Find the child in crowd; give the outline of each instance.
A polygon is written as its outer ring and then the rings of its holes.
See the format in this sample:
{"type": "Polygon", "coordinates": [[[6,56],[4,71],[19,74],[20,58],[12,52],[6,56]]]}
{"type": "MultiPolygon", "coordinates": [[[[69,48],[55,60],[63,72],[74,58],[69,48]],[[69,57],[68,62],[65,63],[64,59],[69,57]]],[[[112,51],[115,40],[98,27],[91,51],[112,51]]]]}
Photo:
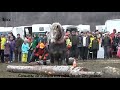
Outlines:
{"type": "Polygon", "coordinates": [[[4,58],[6,63],[10,63],[10,43],[9,38],[7,38],[7,42],[5,44],[4,54],[4,58]]]}
{"type": "Polygon", "coordinates": [[[29,45],[27,41],[27,39],[25,39],[23,44],[22,45],[22,62],[27,62],[28,52],[29,48],[30,49],[29,45]]]}
{"type": "Polygon", "coordinates": [[[10,36],[9,40],[10,38],[10,62],[13,62],[13,56],[15,49],[15,41],[13,36],[10,36]]]}

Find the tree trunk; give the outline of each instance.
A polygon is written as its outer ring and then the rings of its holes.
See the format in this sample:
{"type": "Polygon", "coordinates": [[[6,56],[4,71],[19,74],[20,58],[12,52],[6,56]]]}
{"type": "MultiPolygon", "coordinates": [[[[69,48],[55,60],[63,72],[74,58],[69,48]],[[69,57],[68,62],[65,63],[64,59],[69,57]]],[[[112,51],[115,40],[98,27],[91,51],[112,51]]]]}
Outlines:
{"type": "Polygon", "coordinates": [[[16,66],[8,65],[7,67],[7,71],[11,72],[20,73],[24,73],[39,74],[43,74],[57,76],[57,75],[60,76],[71,76],[75,77],[73,76],[86,77],[93,77],[91,76],[95,77],[102,76],[102,72],[94,72],[90,71],[87,69],[82,67],[78,67],[74,68],[71,66],[47,66],[43,65],[39,66],[16,66]]]}
{"type": "Polygon", "coordinates": [[[108,66],[104,68],[103,67],[102,73],[104,73],[104,76],[109,77],[107,78],[112,77],[116,77],[120,78],[120,69],[118,68],[108,66]]]}

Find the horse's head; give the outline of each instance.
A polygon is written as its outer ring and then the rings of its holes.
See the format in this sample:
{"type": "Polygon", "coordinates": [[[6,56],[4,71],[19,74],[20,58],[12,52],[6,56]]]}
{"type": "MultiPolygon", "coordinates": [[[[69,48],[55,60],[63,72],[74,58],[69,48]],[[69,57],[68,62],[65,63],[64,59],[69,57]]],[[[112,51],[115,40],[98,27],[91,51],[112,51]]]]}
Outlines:
{"type": "Polygon", "coordinates": [[[52,42],[55,42],[61,39],[63,35],[63,30],[61,24],[56,22],[57,23],[53,23],[51,27],[51,31],[50,31],[52,39],[52,42]]]}

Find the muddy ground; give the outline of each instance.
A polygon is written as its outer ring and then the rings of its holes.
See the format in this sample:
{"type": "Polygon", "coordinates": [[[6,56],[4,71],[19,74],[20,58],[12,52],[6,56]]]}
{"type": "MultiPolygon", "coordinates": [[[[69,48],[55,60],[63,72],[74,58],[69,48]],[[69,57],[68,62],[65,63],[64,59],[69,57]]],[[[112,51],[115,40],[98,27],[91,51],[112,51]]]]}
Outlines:
{"type": "MultiPolygon", "coordinates": [[[[114,59],[110,60],[89,60],[82,62],[84,61],[79,60],[78,65],[78,66],[85,67],[92,71],[100,71],[105,67],[109,66],[119,68],[120,70],[120,60],[118,59],[112,60],[114,59]]],[[[19,73],[15,73],[7,72],[6,69],[7,65],[27,65],[29,64],[21,63],[12,63],[8,64],[4,63],[0,63],[0,78],[46,78],[46,76],[39,75],[35,74],[31,74],[19,73]]],[[[106,78],[108,77],[103,77],[106,78]]]]}

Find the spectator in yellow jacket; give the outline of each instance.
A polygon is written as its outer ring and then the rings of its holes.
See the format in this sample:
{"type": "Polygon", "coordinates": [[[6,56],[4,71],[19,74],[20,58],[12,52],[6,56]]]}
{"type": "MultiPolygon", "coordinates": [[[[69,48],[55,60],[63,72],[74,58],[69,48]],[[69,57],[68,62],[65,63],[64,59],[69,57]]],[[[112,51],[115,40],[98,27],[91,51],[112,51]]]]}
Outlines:
{"type": "Polygon", "coordinates": [[[2,33],[1,38],[1,46],[0,44],[1,48],[1,62],[4,63],[4,52],[6,40],[5,34],[4,36],[2,33]]]}
{"type": "MultiPolygon", "coordinates": [[[[91,52],[92,52],[92,42],[94,39],[94,37],[91,33],[90,37],[90,41],[89,48],[89,52],[91,52]]],[[[93,59],[92,58],[92,57],[91,53],[89,54],[89,58],[93,59]]]]}
{"type": "Polygon", "coordinates": [[[90,43],[89,48],[93,47],[92,46],[92,41],[94,40],[94,36],[92,35],[90,35],[90,43]]]}

